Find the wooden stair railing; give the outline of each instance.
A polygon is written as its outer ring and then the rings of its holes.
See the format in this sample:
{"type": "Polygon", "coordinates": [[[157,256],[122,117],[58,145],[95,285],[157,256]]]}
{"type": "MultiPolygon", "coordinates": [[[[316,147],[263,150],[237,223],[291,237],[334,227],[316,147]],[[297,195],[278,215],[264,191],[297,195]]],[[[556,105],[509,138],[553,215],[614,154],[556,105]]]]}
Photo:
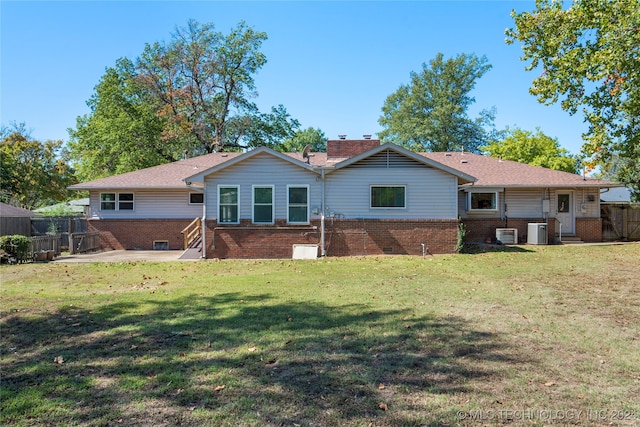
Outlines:
{"type": "Polygon", "coordinates": [[[184,244],[184,250],[189,248],[191,244],[201,237],[202,230],[201,225],[202,227],[202,220],[199,216],[191,222],[188,226],[184,228],[181,232],[183,234],[184,244]]]}

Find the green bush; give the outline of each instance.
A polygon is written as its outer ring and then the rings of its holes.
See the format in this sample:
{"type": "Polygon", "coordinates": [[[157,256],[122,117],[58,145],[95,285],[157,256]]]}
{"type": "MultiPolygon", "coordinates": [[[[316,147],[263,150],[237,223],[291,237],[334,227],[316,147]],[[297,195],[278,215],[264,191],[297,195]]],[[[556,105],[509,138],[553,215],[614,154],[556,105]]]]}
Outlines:
{"type": "Polygon", "coordinates": [[[461,253],[464,251],[465,247],[465,238],[467,234],[467,231],[465,226],[461,219],[459,219],[458,224],[458,230],[456,248],[456,252],[461,253]]]}
{"type": "Polygon", "coordinates": [[[0,236],[0,249],[4,250],[8,255],[16,257],[18,261],[23,261],[27,260],[30,245],[30,241],[29,237],[21,235],[9,235],[5,236],[0,236]]]}

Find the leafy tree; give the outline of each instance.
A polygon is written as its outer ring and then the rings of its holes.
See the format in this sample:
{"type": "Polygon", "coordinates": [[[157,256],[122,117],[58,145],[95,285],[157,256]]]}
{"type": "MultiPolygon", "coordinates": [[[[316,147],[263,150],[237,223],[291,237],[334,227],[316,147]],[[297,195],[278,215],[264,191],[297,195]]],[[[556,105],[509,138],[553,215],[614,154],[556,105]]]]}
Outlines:
{"type": "MultiPolygon", "coordinates": [[[[529,62],[525,69],[539,71],[540,75],[534,79],[530,91],[541,103],[548,104],[559,102],[563,109],[573,115],[581,110],[590,129],[583,136],[585,143],[582,149],[591,167],[607,162],[614,154],[630,161],[630,171],[640,169],[640,64],[640,4],[635,0],[574,0],[566,10],[560,0],[538,0],[534,11],[520,13],[512,12],[516,27],[507,30],[507,43],[521,42],[524,55],[522,59],[529,62]]],[[[632,183],[634,173],[619,175],[621,182],[632,183]]]]}
{"type": "Polygon", "coordinates": [[[277,146],[276,149],[285,152],[302,152],[308,144],[311,152],[326,152],[327,138],[322,130],[310,127],[306,129],[297,131],[294,135],[277,146]]]}
{"type": "Polygon", "coordinates": [[[501,140],[494,140],[489,144],[479,148],[486,154],[490,156],[519,162],[551,169],[573,173],[579,173],[580,163],[578,157],[570,154],[566,149],[561,147],[557,139],[546,136],[538,127],[535,133],[517,128],[506,130],[506,137],[501,140]]]}
{"type": "Polygon", "coordinates": [[[393,142],[415,151],[451,151],[463,149],[477,153],[479,146],[487,143],[493,131],[494,110],[483,110],[476,119],[468,117],[468,109],[476,101],[470,94],[477,80],[491,68],[485,57],[478,57],[473,54],[461,54],[454,58],[444,60],[444,54],[440,53],[427,64],[423,64],[421,73],[411,72],[411,83],[402,86],[385,100],[379,123],[385,128],[378,134],[384,142],[393,142]]]}
{"type": "Polygon", "coordinates": [[[270,113],[261,113],[257,112],[232,121],[231,127],[243,122],[246,124],[241,124],[237,132],[229,132],[235,136],[234,141],[229,141],[229,146],[248,148],[254,148],[260,146],[267,146],[279,151],[283,140],[292,138],[295,134],[300,125],[296,119],[292,119],[284,107],[281,105],[272,108],[270,113]]]}
{"type": "Polygon", "coordinates": [[[251,132],[256,132],[264,123],[256,124],[261,118],[256,107],[250,100],[255,94],[254,74],[266,63],[266,57],[258,50],[267,36],[265,32],[257,32],[242,22],[227,35],[214,31],[214,24],[200,24],[191,19],[185,28],[178,28],[169,44],[159,43],[147,44],[141,57],[137,59],[138,80],[159,101],[160,115],[168,121],[165,133],[173,135],[190,135],[197,140],[202,150],[209,152],[247,148],[247,144],[243,144],[243,137],[251,132]]]}
{"type": "Polygon", "coordinates": [[[269,113],[261,113],[249,99],[256,95],[253,75],[267,61],[259,49],[267,34],[257,32],[241,23],[227,35],[215,31],[212,24],[201,25],[194,21],[189,21],[187,27],[178,29],[169,43],[148,44],[140,57],[133,61],[126,58],[119,59],[114,67],[107,68],[88,104],[91,109],[90,114],[77,118],[76,129],[69,130],[71,138],[69,145],[79,177],[85,181],[178,160],[186,153],[197,155],[217,151],[234,151],[265,145],[273,147],[294,136],[299,126],[298,121],[291,118],[283,106],[273,107],[269,113]]]}
{"type": "Polygon", "coordinates": [[[31,209],[64,200],[68,197],[67,187],[75,182],[72,168],[68,164],[68,155],[63,148],[62,141],[48,141],[42,142],[33,140],[19,132],[13,132],[3,138],[0,144],[0,167],[2,172],[0,176],[1,199],[5,202],[31,209]]]}
{"type": "Polygon", "coordinates": [[[95,88],[95,93],[87,103],[91,110],[90,114],[77,118],[76,130],[69,130],[70,138],[69,144],[70,154],[75,161],[76,173],[79,178],[84,181],[131,171],[177,160],[189,146],[183,139],[165,137],[163,131],[167,120],[158,116],[154,101],[138,83],[133,62],[126,58],[117,59],[115,67],[107,68],[105,73],[95,88]]]}

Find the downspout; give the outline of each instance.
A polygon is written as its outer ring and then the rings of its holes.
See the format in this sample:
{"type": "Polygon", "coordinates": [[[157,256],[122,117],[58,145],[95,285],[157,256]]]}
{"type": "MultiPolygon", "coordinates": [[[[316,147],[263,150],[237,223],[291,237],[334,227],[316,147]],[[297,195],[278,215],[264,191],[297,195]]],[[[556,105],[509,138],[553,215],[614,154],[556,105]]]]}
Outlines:
{"type": "Polygon", "coordinates": [[[323,167],[321,170],[321,236],[320,240],[321,248],[321,256],[324,257],[326,256],[325,243],[325,170],[323,167]]]}
{"type": "MultiPolygon", "coordinates": [[[[505,186],[503,193],[504,200],[503,201],[504,222],[505,226],[503,227],[508,228],[508,220],[507,201],[507,189],[505,186]]],[[[498,192],[498,199],[500,195],[498,192]]]]}
{"type": "MultiPolygon", "coordinates": [[[[206,260],[206,250],[207,246],[206,241],[206,222],[207,214],[206,216],[207,197],[207,193],[205,190],[203,193],[203,213],[201,226],[202,228],[201,232],[202,246],[202,258],[206,260]]],[[[205,185],[206,187],[206,182],[205,185]]]]}

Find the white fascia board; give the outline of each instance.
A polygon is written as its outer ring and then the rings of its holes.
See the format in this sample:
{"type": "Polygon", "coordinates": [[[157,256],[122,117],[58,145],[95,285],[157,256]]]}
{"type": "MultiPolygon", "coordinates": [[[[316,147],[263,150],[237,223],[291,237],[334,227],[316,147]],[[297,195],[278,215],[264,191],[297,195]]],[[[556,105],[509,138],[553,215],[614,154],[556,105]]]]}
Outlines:
{"type": "Polygon", "coordinates": [[[492,190],[496,188],[500,188],[502,189],[509,188],[532,189],[538,189],[542,188],[547,189],[568,189],[591,188],[610,188],[623,187],[623,184],[613,183],[590,183],[587,181],[583,184],[574,183],[566,184],[541,184],[537,185],[527,184],[506,184],[508,185],[500,184],[482,185],[472,184],[474,183],[459,185],[459,190],[470,191],[476,189],[481,189],[492,190]]]}
{"type": "Polygon", "coordinates": [[[90,191],[127,190],[184,190],[190,187],[185,186],[175,186],[174,185],[168,186],[146,186],[124,185],[120,186],[116,185],[106,186],[84,186],[81,184],[78,184],[67,187],[68,190],[85,191],[90,191]]]}
{"type": "Polygon", "coordinates": [[[462,186],[461,185],[460,190],[467,192],[484,192],[482,191],[491,192],[504,192],[505,188],[506,187],[501,187],[497,186],[493,185],[495,186],[489,186],[485,187],[481,186],[462,186]]]}

